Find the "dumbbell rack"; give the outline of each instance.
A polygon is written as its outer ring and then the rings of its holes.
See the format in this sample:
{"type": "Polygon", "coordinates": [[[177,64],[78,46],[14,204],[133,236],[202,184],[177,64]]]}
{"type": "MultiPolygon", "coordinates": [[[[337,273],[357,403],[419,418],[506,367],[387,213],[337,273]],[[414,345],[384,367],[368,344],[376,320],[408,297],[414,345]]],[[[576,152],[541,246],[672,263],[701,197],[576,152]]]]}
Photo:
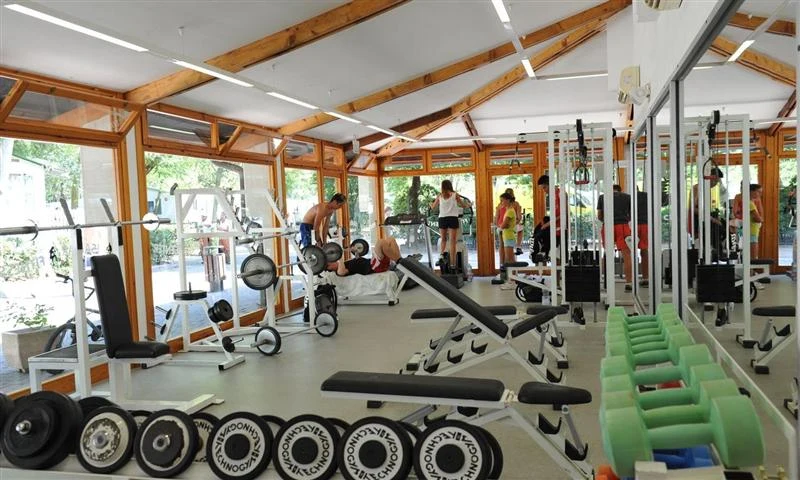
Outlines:
{"type": "MultiPolygon", "coordinates": [[[[309,306],[310,324],[279,324],[275,312],[276,297],[274,288],[266,288],[266,310],[263,320],[254,326],[242,327],[240,317],[238,276],[236,271],[237,257],[235,246],[238,238],[255,235],[257,241],[264,241],[271,238],[286,238],[290,247],[300,262],[305,262],[301,249],[294,237],[295,232],[291,229],[270,192],[263,193],[271,214],[278,222],[278,227],[264,227],[245,231],[227,199],[227,195],[245,194],[245,190],[225,190],[217,188],[196,188],[194,189],[175,189],[171,192],[175,196],[177,242],[181,290],[188,288],[184,243],[186,238],[217,238],[230,239],[231,247],[230,278],[234,279],[231,283],[231,302],[233,310],[232,328],[222,331],[222,337],[237,337],[254,336],[261,327],[266,325],[275,328],[281,333],[288,333],[315,327],[316,308],[313,299],[314,274],[306,263],[304,269],[306,273],[302,275],[280,275],[279,280],[279,288],[283,281],[298,279],[303,283],[309,306]],[[208,195],[214,197],[218,205],[231,221],[233,228],[229,231],[195,232],[185,232],[184,225],[186,218],[198,195],[208,195]]],[[[185,310],[182,332],[184,351],[201,352],[224,352],[224,346],[219,342],[208,339],[192,342],[188,325],[188,311],[185,310]]],[[[236,351],[248,353],[259,351],[254,341],[234,343],[236,351]]]]}

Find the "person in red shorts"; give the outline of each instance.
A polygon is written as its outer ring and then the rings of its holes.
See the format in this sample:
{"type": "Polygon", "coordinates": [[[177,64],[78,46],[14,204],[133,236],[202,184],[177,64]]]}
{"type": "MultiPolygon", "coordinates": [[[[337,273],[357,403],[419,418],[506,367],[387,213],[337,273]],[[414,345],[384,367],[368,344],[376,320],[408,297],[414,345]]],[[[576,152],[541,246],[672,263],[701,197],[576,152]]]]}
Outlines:
{"type": "Polygon", "coordinates": [[[390,237],[378,240],[372,250],[372,258],[364,258],[360,257],[344,261],[329,263],[327,269],[336,272],[338,276],[346,276],[359,274],[366,275],[385,272],[389,270],[392,261],[398,261],[401,257],[400,249],[395,239],[390,237]]]}
{"type": "Polygon", "coordinates": [[[637,229],[638,247],[641,252],[641,271],[643,279],[639,285],[647,287],[649,283],[648,279],[649,271],[648,242],[649,234],[648,225],[647,202],[647,193],[640,191],[637,186],[637,229]]]}
{"type": "MultiPolygon", "coordinates": [[[[623,192],[620,186],[615,184],[613,187],[613,202],[614,243],[616,247],[621,253],[623,257],[624,272],[626,284],[625,291],[632,291],[632,260],[631,251],[626,240],[631,234],[631,229],[630,225],[631,217],[631,196],[623,192]]],[[[598,200],[597,213],[598,219],[604,221],[603,208],[604,195],[600,195],[598,200]]],[[[601,229],[601,240],[605,246],[605,242],[604,225],[601,229]]]]}

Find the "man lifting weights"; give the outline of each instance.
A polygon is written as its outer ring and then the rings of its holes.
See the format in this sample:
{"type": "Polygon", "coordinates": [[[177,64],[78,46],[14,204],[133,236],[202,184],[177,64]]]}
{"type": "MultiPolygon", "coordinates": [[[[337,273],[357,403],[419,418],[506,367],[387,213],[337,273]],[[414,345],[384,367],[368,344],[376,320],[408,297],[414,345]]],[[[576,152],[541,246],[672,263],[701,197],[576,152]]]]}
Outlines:
{"type": "Polygon", "coordinates": [[[315,241],[317,245],[324,245],[327,241],[328,230],[330,217],[337,210],[341,208],[346,202],[345,196],[341,193],[336,193],[331,198],[329,202],[316,204],[306,212],[300,226],[300,233],[301,235],[300,246],[304,248],[312,245],[312,231],[315,232],[315,241]]]}
{"type": "Polygon", "coordinates": [[[390,237],[377,240],[372,250],[372,259],[360,257],[354,258],[346,261],[342,258],[339,262],[332,262],[327,265],[327,270],[336,272],[337,276],[362,275],[369,275],[375,273],[380,273],[388,271],[392,261],[396,262],[401,259],[400,247],[394,238],[390,237]]]}

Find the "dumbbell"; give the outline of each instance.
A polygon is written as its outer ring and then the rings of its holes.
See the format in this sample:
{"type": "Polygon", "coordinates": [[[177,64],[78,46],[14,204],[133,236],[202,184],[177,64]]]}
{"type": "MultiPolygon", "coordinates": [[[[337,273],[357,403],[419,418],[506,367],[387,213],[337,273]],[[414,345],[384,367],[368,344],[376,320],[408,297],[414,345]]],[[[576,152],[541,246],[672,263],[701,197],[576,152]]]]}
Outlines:
{"type": "Polygon", "coordinates": [[[614,354],[619,355],[620,350],[625,346],[631,353],[635,354],[643,352],[668,349],[671,343],[676,337],[681,338],[687,336],[691,339],[691,334],[685,326],[681,324],[677,324],[664,329],[663,333],[659,335],[650,335],[632,339],[621,333],[611,334],[606,338],[606,354],[610,356],[614,354]]]}
{"type": "Polygon", "coordinates": [[[691,366],[715,363],[710,351],[706,345],[702,344],[683,346],[678,351],[673,365],[648,368],[643,370],[635,370],[635,365],[629,362],[625,356],[608,357],[601,359],[601,379],[618,375],[629,375],[634,385],[651,385],[678,380],[688,380],[691,366]]]}
{"type": "Polygon", "coordinates": [[[670,324],[680,322],[678,315],[673,312],[669,312],[653,315],[627,316],[622,309],[607,313],[607,322],[608,326],[615,325],[623,326],[629,331],[636,331],[656,327],[664,323],[670,324]]]}
{"type": "Polygon", "coordinates": [[[637,347],[634,352],[625,342],[614,342],[606,344],[607,357],[612,357],[619,356],[624,358],[633,366],[653,365],[668,362],[677,363],[679,351],[681,347],[693,345],[695,344],[694,340],[688,332],[684,333],[677,333],[666,338],[666,348],[656,348],[652,343],[637,347]]]}
{"type": "Polygon", "coordinates": [[[701,423],[678,424],[649,429],[640,414],[640,410],[634,407],[614,409],[601,412],[601,420],[604,451],[616,474],[621,477],[631,477],[635,475],[635,462],[640,461],[654,461],[653,449],[666,449],[685,448],[700,445],[714,444],[724,466],[728,468],[740,468],[763,464],[765,454],[762,429],[753,405],[747,397],[739,395],[716,398],[710,401],[709,421],[701,423]]]}
{"type": "Polygon", "coordinates": [[[700,400],[700,383],[708,381],[724,380],[729,378],[721,366],[715,363],[709,363],[690,367],[688,377],[684,379],[684,387],[661,389],[643,392],[639,392],[638,388],[629,374],[606,377],[601,379],[601,390],[603,394],[603,403],[606,404],[605,397],[606,393],[623,392],[628,392],[637,400],[638,406],[644,410],[676,405],[697,404],[700,400]]]}

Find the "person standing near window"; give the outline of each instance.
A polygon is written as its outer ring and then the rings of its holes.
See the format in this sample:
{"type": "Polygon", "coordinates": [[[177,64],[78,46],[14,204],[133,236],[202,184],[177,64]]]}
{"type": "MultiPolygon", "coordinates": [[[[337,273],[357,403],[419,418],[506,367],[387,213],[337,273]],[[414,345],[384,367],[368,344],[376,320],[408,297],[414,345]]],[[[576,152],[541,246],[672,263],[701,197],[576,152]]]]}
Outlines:
{"type": "Polygon", "coordinates": [[[441,192],[431,204],[431,209],[439,208],[438,223],[441,241],[440,250],[440,258],[436,265],[440,266],[448,263],[444,261],[444,253],[448,252],[449,258],[449,262],[452,266],[456,264],[456,252],[457,234],[460,224],[458,216],[459,214],[459,208],[464,208],[468,206],[467,202],[454,191],[451,180],[443,180],[441,186],[441,192]]]}
{"type": "Polygon", "coordinates": [[[505,208],[505,213],[502,222],[497,226],[501,231],[502,246],[506,263],[511,263],[515,261],[515,253],[514,249],[516,244],[516,233],[517,217],[516,211],[513,207],[514,197],[506,191],[500,197],[501,202],[505,208]]]}

